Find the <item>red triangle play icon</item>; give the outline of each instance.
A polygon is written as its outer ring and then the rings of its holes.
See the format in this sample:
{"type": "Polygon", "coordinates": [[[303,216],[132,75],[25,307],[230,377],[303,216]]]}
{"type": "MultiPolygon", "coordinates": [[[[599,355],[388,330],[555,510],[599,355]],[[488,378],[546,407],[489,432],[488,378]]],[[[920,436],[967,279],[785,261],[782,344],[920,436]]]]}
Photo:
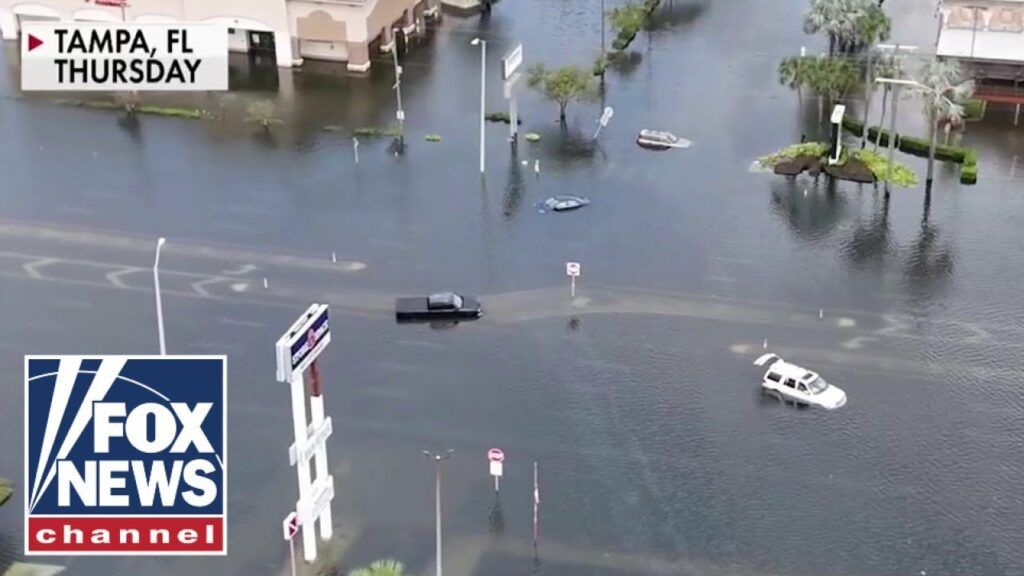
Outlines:
{"type": "Polygon", "coordinates": [[[28,34],[28,51],[32,51],[43,44],[43,41],[31,34],[28,34]]]}

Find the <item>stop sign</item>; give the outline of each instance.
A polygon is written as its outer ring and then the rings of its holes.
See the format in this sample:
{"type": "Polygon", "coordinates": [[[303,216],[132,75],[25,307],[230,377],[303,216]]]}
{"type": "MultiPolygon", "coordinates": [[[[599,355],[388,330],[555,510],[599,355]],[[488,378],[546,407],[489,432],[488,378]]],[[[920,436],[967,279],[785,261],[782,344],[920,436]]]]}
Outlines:
{"type": "Polygon", "coordinates": [[[488,459],[492,462],[503,462],[505,457],[503,451],[497,448],[493,448],[488,451],[488,459]]]}

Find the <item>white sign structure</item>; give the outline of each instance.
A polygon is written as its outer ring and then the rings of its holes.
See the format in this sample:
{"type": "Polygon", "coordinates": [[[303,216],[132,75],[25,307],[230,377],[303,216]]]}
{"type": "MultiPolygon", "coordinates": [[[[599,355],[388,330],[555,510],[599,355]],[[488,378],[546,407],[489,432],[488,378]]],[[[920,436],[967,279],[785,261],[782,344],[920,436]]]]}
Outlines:
{"type": "Polygon", "coordinates": [[[503,80],[510,80],[521,64],[523,60],[523,49],[521,44],[518,44],[503,60],[503,80]]]}
{"type": "Polygon", "coordinates": [[[519,120],[515,88],[521,77],[521,73],[518,70],[522,63],[523,59],[523,49],[522,44],[518,44],[502,61],[503,65],[504,94],[509,103],[510,141],[515,145],[517,138],[519,120]]]}
{"type": "Polygon", "coordinates": [[[566,273],[571,279],[571,297],[575,299],[576,285],[576,278],[580,276],[581,272],[581,265],[577,262],[566,262],[566,273]]]}
{"type": "Polygon", "coordinates": [[[489,469],[490,475],[494,477],[495,481],[495,490],[499,491],[499,480],[503,474],[503,464],[505,457],[503,451],[497,448],[493,448],[488,451],[489,469]]]}
{"type": "Polygon", "coordinates": [[[602,115],[598,121],[599,125],[594,135],[594,139],[596,139],[600,133],[603,128],[607,126],[614,114],[614,111],[612,107],[609,106],[604,108],[602,115]]]}
{"type": "Polygon", "coordinates": [[[319,522],[320,539],[331,539],[333,531],[331,505],[334,495],[334,479],[329,473],[325,443],[333,431],[332,419],[325,417],[324,399],[319,390],[314,362],[330,342],[329,311],[325,304],[312,304],[276,343],[277,379],[290,385],[295,442],[289,449],[289,462],[296,467],[299,486],[299,499],[296,506],[298,525],[302,532],[303,554],[306,562],[313,562],[317,559],[316,526],[319,522]],[[312,366],[313,392],[309,400],[311,421],[307,422],[306,414],[305,371],[312,366]],[[314,460],[316,476],[312,478],[310,460],[314,460]]]}
{"type": "Polygon", "coordinates": [[[21,49],[22,91],[228,91],[228,35],[225,26],[208,23],[140,23],[49,22],[27,21],[22,24],[21,49]]]}

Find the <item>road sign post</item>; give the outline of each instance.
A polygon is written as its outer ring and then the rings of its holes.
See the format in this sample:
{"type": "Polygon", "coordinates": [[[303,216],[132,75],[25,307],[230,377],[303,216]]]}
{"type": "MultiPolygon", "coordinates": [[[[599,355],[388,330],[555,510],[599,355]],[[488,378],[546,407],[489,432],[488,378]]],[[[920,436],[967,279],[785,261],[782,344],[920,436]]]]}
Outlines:
{"type": "Polygon", "coordinates": [[[283,533],[284,539],[288,542],[290,554],[291,576],[297,576],[297,572],[295,558],[294,541],[294,537],[297,533],[299,529],[299,522],[297,512],[292,512],[282,521],[283,533]]]}
{"type": "Polygon", "coordinates": [[[330,504],[334,495],[334,482],[327,463],[326,442],[333,430],[332,420],[326,417],[315,361],[331,341],[328,306],[322,304],[312,304],[276,343],[278,381],[288,383],[290,388],[295,442],[289,450],[290,463],[296,467],[299,486],[299,499],[296,511],[298,518],[297,531],[301,528],[304,560],[310,563],[317,559],[316,525],[319,521],[321,539],[327,540],[332,537],[332,517],[330,504]],[[309,401],[312,420],[307,423],[306,415],[305,372],[308,368],[312,372],[312,393],[309,401]],[[311,460],[315,463],[315,479],[311,472],[311,460]]]}
{"type": "Polygon", "coordinates": [[[499,481],[503,473],[503,464],[505,457],[503,451],[497,448],[493,448],[488,451],[489,469],[490,475],[494,476],[495,484],[495,491],[498,492],[500,488],[499,481]]]}
{"type": "Polygon", "coordinates": [[[581,273],[581,265],[577,262],[566,262],[566,270],[567,274],[571,279],[571,297],[575,299],[576,287],[576,279],[581,273]]]}
{"type": "Polygon", "coordinates": [[[599,125],[594,135],[593,139],[596,140],[602,129],[607,126],[614,114],[613,108],[609,106],[604,108],[602,115],[598,121],[599,125]]]}

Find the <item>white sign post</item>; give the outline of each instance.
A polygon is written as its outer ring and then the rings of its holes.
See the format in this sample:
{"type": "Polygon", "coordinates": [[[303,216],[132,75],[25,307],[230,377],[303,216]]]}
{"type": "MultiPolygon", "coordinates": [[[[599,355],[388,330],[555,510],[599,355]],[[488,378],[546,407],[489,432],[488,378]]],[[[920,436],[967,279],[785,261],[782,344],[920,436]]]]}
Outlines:
{"type": "Polygon", "coordinates": [[[502,450],[497,448],[493,448],[488,451],[489,469],[490,475],[494,476],[495,484],[495,491],[498,492],[500,486],[499,481],[503,473],[503,464],[505,456],[502,450]]]}
{"type": "Polygon", "coordinates": [[[610,120],[613,116],[614,112],[613,108],[609,106],[604,108],[602,115],[598,121],[599,125],[594,135],[593,139],[596,140],[602,129],[607,126],[610,120]]]}
{"type": "Polygon", "coordinates": [[[315,361],[331,341],[328,307],[323,304],[312,304],[276,343],[277,380],[290,385],[295,442],[289,449],[289,462],[296,467],[299,486],[299,499],[296,510],[302,534],[304,559],[310,564],[317,559],[316,526],[319,521],[321,539],[328,540],[332,537],[332,519],[330,503],[334,495],[334,483],[327,464],[326,443],[333,430],[331,418],[325,418],[323,397],[320,391],[315,361]],[[304,372],[311,369],[313,391],[309,400],[312,422],[306,420],[306,400],[304,372]],[[311,460],[315,463],[316,478],[311,475],[311,460]]]}
{"type": "Polygon", "coordinates": [[[283,534],[284,539],[288,542],[290,552],[291,576],[297,576],[294,546],[294,536],[298,533],[299,527],[299,522],[297,512],[290,512],[282,522],[283,534]]]}
{"type": "Polygon", "coordinates": [[[505,96],[509,101],[510,139],[514,147],[517,143],[518,127],[518,113],[516,95],[515,89],[521,75],[518,71],[523,59],[523,49],[520,43],[516,48],[503,59],[503,70],[504,90],[505,96]]]}
{"type": "Polygon", "coordinates": [[[566,262],[566,273],[571,279],[571,297],[575,299],[576,285],[576,279],[581,273],[581,265],[577,262],[566,262]]]}

